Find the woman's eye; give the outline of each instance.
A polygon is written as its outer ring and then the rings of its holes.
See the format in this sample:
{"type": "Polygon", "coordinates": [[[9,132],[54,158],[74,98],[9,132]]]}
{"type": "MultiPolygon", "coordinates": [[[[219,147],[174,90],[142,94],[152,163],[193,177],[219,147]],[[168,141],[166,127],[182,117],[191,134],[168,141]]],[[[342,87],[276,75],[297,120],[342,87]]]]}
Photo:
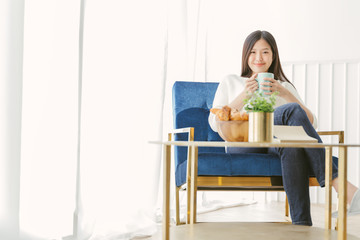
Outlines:
{"type": "Polygon", "coordinates": [[[270,52],[266,51],[262,53],[267,54],[270,52]]]}
{"type": "Polygon", "coordinates": [[[255,54],[255,51],[251,51],[252,54],[255,54]]]}

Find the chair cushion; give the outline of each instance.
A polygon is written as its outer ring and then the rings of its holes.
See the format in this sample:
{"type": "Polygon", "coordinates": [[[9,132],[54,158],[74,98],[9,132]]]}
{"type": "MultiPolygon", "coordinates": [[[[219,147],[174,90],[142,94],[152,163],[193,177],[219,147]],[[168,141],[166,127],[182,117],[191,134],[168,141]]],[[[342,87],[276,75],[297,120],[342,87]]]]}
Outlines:
{"type": "MultiPolygon", "coordinates": [[[[275,155],[271,154],[263,154],[245,153],[239,154],[217,153],[198,153],[198,175],[201,176],[281,176],[281,167],[279,158],[275,155]]],[[[183,161],[176,169],[176,185],[180,186],[186,182],[186,177],[187,161],[183,161]]]]}
{"type": "MultiPolygon", "coordinates": [[[[249,153],[234,154],[222,153],[198,153],[198,176],[282,176],[281,163],[277,155],[271,154],[249,153]]],[[[177,166],[176,169],[175,176],[176,186],[180,186],[186,182],[187,164],[187,160],[177,166]]],[[[338,158],[333,156],[333,167],[337,168],[338,164],[338,158]]],[[[314,177],[314,174],[310,169],[309,176],[314,177]]]]}

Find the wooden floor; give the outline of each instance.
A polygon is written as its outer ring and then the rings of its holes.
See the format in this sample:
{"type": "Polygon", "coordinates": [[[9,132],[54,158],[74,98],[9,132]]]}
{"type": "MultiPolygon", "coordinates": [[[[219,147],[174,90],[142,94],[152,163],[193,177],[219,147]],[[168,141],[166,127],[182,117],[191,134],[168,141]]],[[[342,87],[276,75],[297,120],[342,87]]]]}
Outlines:
{"type": "MultiPolygon", "coordinates": [[[[317,240],[321,239],[332,240],[337,240],[337,232],[333,230],[326,230],[315,227],[298,226],[282,223],[237,223],[233,222],[227,223],[216,223],[213,222],[209,223],[198,223],[194,226],[186,225],[179,226],[171,229],[170,235],[170,239],[183,240],[239,240],[237,239],[246,240],[262,239],[271,240],[291,239],[294,240],[317,240]]],[[[359,240],[360,238],[350,235],[346,238],[349,240],[359,240]]]]}
{"type": "MultiPolygon", "coordinates": [[[[223,209],[216,211],[198,215],[198,222],[193,229],[190,225],[171,226],[170,239],[182,240],[183,239],[194,239],[198,240],[219,239],[229,240],[234,239],[266,239],[270,240],[289,239],[337,239],[337,235],[335,230],[328,231],[324,229],[324,223],[325,215],[324,205],[320,204],[312,204],[312,213],[313,227],[297,226],[285,223],[283,215],[284,211],[284,203],[280,202],[268,202],[266,203],[258,203],[250,205],[223,209]],[[282,223],[273,223],[275,222],[284,222],[282,223]]],[[[356,239],[360,239],[360,215],[348,217],[347,229],[348,231],[348,240],[356,239]]],[[[151,237],[144,239],[151,240],[161,240],[161,227],[160,225],[158,233],[151,237]]]]}

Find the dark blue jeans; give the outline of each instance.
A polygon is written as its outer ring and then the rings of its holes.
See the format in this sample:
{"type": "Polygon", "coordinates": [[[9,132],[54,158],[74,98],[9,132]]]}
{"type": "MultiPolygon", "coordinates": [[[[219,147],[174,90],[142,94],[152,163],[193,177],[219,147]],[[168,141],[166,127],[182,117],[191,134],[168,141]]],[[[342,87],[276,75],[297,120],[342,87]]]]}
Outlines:
{"type": "MultiPolygon", "coordinates": [[[[283,183],[285,191],[287,195],[290,207],[290,211],[293,224],[311,226],[312,224],[310,209],[309,184],[309,172],[312,171],[315,175],[321,187],[325,187],[325,149],[313,148],[260,148],[256,149],[252,148],[228,148],[227,153],[260,152],[274,154],[278,155],[281,161],[283,183]]],[[[321,144],[322,141],[310,122],[304,110],[296,103],[288,103],[275,109],[274,116],[274,124],[277,125],[302,126],[308,135],[318,139],[321,144]]],[[[336,178],[338,174],[337,170],[337,166],[333,164],[333,178],[336,178]]]]}

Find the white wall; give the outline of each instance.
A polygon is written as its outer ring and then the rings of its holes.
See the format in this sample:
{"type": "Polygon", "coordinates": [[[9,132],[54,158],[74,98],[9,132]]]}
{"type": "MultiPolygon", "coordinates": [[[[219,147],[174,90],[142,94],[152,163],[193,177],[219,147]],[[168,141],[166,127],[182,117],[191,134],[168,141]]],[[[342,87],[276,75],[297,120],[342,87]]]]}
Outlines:
{"type": "Polygon", "coordinates": [[[360,6],[360,1],[354,0],[305,0],[299,1],[271,0],[246,1],[230,0],[225,1],[217,0],[203,2],[204,8],[202,22],[207,28],[207,44],[208,56],[207,65],[209,81],[217,81],[229,73],[240,73],[242,45],[247,35],[256,30],[266,30],[273,34],[277,42],[282,62],[297,61],[310,61],[356,59],[360,59],[360,33],[359,29],[360,17],[358,13],[360,6]]]}
{"type": "Polygon", "coordinates": [[[0,97],[0,239],[9,239],[16,238],[19,226],[18,222],[19,216],[19,205],[20,145],[21,107],[22,74],[23,30],[23,22],[24,0],[5,0],[0,2],[0,97]]]}
{"type": "Polygon", "coordinates": [[[332,60],[355,59],[360,58],[360,31],[359,30],[360,16],[357,11],[360,9],[360,1],[356,0],[322,0],[314,1],[306,0],[304,1],[297,1],[302,4],[293,4],[292,1],[277,1],[283,3],[278,5],[281,11],[277,26],[274,30],[281,50],[284,61],[313,60],[319,61],[324,60],[332,60]]]}

